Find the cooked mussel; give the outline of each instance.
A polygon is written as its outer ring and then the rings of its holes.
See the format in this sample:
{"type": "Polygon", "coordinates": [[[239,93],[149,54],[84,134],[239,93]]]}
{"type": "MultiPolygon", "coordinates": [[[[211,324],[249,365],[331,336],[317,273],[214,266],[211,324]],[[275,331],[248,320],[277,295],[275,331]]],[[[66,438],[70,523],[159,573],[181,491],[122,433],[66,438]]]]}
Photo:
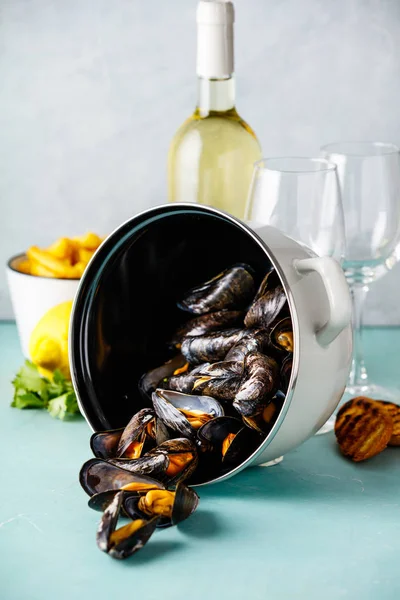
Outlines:
{"type": "Polygon", "coordinates": [[[189,363],[197,365],[202,363],[220,361],[224,359],[229,350],[243,338],[247,334],[246,330],[235,328],[231,328],[226,330],[214,332],[207,335],[202,336],[186,337],[182,343],[181,352],[189,363]]]}
{"type": "Polygon", "coordinates": [[[212,397],[183,394],[175,391],[158,389],[153,394],[152,398],[155,411],[159,419],[169,428],[191,439],[196,439],[196,430],[209,420],[217,416],[223,415],[224,411],[221,405],[212,397]]]}
{"type": "Polygon", "coordinates": [[[144,408],[135,414],[124,429],[118,444],[117,453],[117,457],[134,458],[140,458],[146,437],[146,434],[154,440],[156,436],[155,429],[155,414],[153,410],[149,408],[144,408]]]}
{"type": "Polygon", "coordinates": [[[116,529],[121,510],[123,493],[119,492],[114,497],[103,513],[98,529],[96,537],[97,545],[102,551],[107,553],[114,558],[121,559],[127,558],[142,548],[151,536],[155,529],[159,521],[159,517],[155,517],[150,520],[140,519],[136,519],[118,529],[116,529]]]}
{"type": "Polygon", "coordinates": [[[288,312],[288,305],[285,292],[282,286],[279,285],[274,288],[266,291],[260,298],[254,301],[246,315],[244,322],[247,328],[256,327],[262,327],[266,329],[271,326],[271,325],[277,317],[288,312]]]}
{"type": "Polygon", "coordinates": [[[277,389],[279,384],[279,367],[276,361],[272,358],[257,352],[254,352],[247,355],[244,362],[244,374],[238,392],[235,397],[233,405],[242,416],[252,416],[260,412],[271,398],[277,389]]]}
{"type": "Polygon", "coordinates": [[[106,460],[110,458],[139,458],[143,452],[147,451],[157,444],[161,443],[170,437],[169,436],[163,425],[156,417],[154,410],[149,408],[145,408],[136,413],[125,428],[101,432],[97,432],[92,435],[90,443],[92,451],[95,456],[106,460]]]}
{"type": "Polygon", "coordinates": [[[250,417],[243,416],[244,423],[249,427],[262,434],[267,434],[272,428],[279,414],[285,399],[285,394],[279,390],[269,403],[257,414],[250,417]]]}
{"type": "Polygon", "coordinates": [[[247,459],[254,451],[261,441],[260,436],[243,425],[242,421],[234,417],[228,417],[224,416],[213,420],[203,426],[198,433],[199,438],[207,441],[220,458],[222,469],[232,468],[247,459]]]}
{"type": "Polygon", "coordinates": [[[196,468],[198,460],[197,452],[195,444],[188,439],[184,438],[175,438],[177,439],[167,440],[138,459],[110,459],[109,463],[129,472],[140,475],[150,475],[156,479],[172,485],[189,477],[196,468]]]}
{"type": "Polygon", "coordinates": [[[116,456],[119,442],[124,429],[123,428],[113,430],[96,432],[90,437],[90,446],[94,456],[105,460],[116,456]]]}
{"type": "Polygon", "coordinates": [[[175,375],[166,378],[160,382],[160,388],[171,390],[183,393],[190,393],[197,378],[198,374],[202,368],[207,366],[211,363],[204,363],[195,367],[189,371],[183,374],[175,375]]]}
{"type": "Polygon", "coordinates": [[[141,518],[151,518],[156,516],[161,517],[157,527],[167,527],[172,525],[176,525],[190,516],[197,509],[199,498],[195,491],[182,483],[178,483],[174,491],[164,490],[154,490],[149,493],[126,495],[123,501],[124,510],[132,519],[141,518]]]}
{"type": "Polygon", "coordinates": [[[164,489],[164,485],[157,480],[140,473],[130,472],[106,461],[99,459],[91,459],[85,462],[81,469],[79,477],[80,484],[87,494],[91,496],[98,493],[112,490],[147,491],[153,489],[164,489]]]}
{"type": "Polygon", "coordinates": [[[271,343],[277,348],[289,352],[293,353],[293,330],[292,321],[290,317],[285,317],[285,318],[277,322],[272,329],[270,335],[271,339],[271,343]]]}
{"type": "Polygon", "coordinates": [[[182,300],[177,305],[184,310],[200,315],[212,312],[231,309],[235,310],[245,308],[254,296],[255,288],[252,274],[252,270],[248,265],[242,264],[236,264],[217,275],[204,283],[189,290],[182,300]]]}
{"type": "Polygon", "coordinates": [[[238,390],[243,372],[243,363],[235,361],[224,361],[206,365],[197,371],[197,376],[192,389],[192,393],[201,393],[202,395],[209,396],[218,400],[233,400],[238,390]]]}
{"type": "Polygon", "coordinates": [[[142,376],[138,385],[140,391],[142,395],[146,400],[151,399],[151,396],[155,389],[160,386],[160,382],[164,379],[173,375],[176,370],[184,367],[187,361],[181,354],[179,354],[162,365],[151,370],[142,376]]]}
{"type": "Polygon", "coordinates": [[[197,336],[206,334],[216,330],[221,330],[239,325],[243,323],[244,312],[240,311],[221,310],[216,312],[210,313],[196,317],[188,321],[176,331],[172,339],[172,344],[179,346],[185,337],[192,336],[197,336]]]}
{"type": "Polygon", "coordinates": [[[270,332],[264,329],[258,328],[247,330],[245,334],[238,343],[231,348],[225,357],[225,361],[238,361],[243,362],[245,357],[252,352],[260,352],[269,355],[279,355],[275,348],[271,343],[270,336],[270,332]]]}

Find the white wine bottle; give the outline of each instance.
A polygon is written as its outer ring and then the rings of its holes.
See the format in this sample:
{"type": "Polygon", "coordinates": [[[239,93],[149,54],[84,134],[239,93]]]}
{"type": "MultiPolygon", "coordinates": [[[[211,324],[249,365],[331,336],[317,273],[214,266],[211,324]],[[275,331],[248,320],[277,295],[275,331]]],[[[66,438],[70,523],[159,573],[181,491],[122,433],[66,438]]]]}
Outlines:
{"type": "Polygon", "coordinates": [[[254,162],[261,158],[261,149],[255,134],[248,124],[240,117],[235,108],[235,92],[233,38],[234,8],[231,2],[200,0],[197,11],[198,42],[197,51],[198,103],[193,115],[186,120],[176,133],[171,143],[168,158],[168,186],[169,202],[191,202],[209,205],[222,209],[238,217],[243,218],[254,162]]]}

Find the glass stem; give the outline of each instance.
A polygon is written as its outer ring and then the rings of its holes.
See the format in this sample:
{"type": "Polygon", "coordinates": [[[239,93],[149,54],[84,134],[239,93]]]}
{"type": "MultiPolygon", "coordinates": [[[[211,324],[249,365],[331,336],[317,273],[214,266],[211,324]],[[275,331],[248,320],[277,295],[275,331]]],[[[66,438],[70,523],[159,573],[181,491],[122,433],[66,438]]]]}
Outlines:
{"type": "Polygon", "coordinates": [[[353,318],[353,353],[352,366],[349,379],[349,385],[354,386],[361,386],[368,385],[368,376],[363,357],[362,338],[362,317],[364,304],[367,293],[369,289],[367,285],[353,285],[351,287],[353,318]]]}

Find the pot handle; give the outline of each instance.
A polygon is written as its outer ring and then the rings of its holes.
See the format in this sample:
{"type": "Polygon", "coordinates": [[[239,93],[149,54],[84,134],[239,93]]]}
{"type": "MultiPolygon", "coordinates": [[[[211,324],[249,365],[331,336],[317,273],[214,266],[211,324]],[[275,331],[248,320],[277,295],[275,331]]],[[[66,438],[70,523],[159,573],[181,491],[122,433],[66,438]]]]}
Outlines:
{"type": "Polygon", "coordinates": [[[298,259],[294,261],[294,267],[299,274],[307,274],[313,272],[317,272],[320,276],[324,285],[329,305],[329,316],[326,324],[316,332],[316,336],[319,343],[323,346],[328,346],[341,332],[349,323],[351,318],[351,300],[348,286],[342,269],[335,259],[328,257],[314,257],[316,258],[298,259]]]}

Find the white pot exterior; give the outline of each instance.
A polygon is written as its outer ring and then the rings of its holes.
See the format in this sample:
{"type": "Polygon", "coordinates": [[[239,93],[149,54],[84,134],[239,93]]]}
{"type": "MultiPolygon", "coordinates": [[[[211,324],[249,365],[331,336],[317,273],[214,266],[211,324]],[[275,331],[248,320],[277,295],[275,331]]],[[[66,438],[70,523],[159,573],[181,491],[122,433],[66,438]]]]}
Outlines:
{"type": "MultiPolygon", "coordinates": [[[[344,275],[338,265],[334,280],[325,284],[318,273],[299,274],[298,269],[301,260],[315,258],[311,251],[297,243],[275,228],[264,226],[254,230],[265,244],[282,278],[291,308],[294,330],[294,355],[292,376],[289,388],[289,404],[285,406],[265,444],[249,464],[260,464],[279,457],[299,445],[319,430],[336,408],[344,392],[351,364],[352,348],[350,295],[344,275]],[[329,304],[325,288],[326,284],[336,286],[335,298],[342,320],[337,329],[342,331],[328,344],[322,344],[318,333],[331,317],[329,304]]],[[[333,261],[333,259],[316,259],[324,261],[333,261]]]]}
{"type": "Polygon", "coordinates": [[[22,352],[26,358],[30,358],[29,351],[29,342],[31,334],[36,325],[40,319],[48,310],[56,305],[69,300],[73,300],[79,285],[79,280],[51,278],[40,277],[22,273],[16,270],[18,263],[26,257],[22,255],[11,260],[6,269],[8,284],[13,308],[20,340],[22,352]]]}

